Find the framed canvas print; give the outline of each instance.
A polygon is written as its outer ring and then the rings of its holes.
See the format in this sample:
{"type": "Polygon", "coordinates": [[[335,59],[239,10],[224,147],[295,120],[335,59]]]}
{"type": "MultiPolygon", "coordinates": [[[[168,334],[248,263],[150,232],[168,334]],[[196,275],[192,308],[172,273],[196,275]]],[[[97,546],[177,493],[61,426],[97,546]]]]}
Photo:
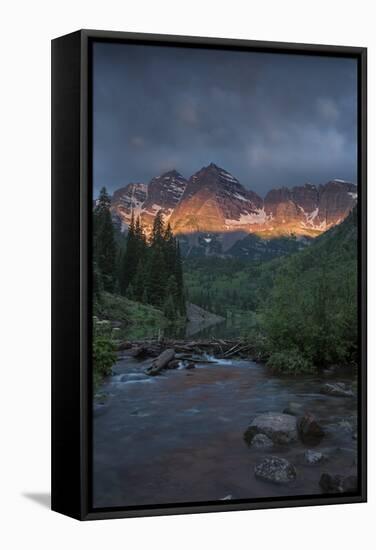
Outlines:
{"type": "Polygon", "coordinates": [[[78,519],[91,519],[362,502],[366,500],[366,50],[362,48],[135,34],[84,30],[52,40],[52,207],[53,211],[52,414],[52,509],[78,519]]]}

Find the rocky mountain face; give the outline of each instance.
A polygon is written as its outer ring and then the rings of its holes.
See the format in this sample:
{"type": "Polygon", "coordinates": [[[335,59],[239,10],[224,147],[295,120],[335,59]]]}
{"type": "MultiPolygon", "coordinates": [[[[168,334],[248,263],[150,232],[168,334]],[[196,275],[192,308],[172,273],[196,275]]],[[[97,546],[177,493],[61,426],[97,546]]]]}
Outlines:
{"type": "Polygon", "coordinates": [[[277,188],[268,192],[264,199],[245,187],[228,172],[212,163],[197,172],[187,180],[175,170],[166,173],[152,179],[148,185],[141,183],[131,183],[115,192],[112,198],[112,212],[114,220],[125,231],[133,214],[140,217],[147,232],[151,230],[155,214],[161,209],[166,221],[169,221],[175,234],[183,236],[191,243],[197,241],[212,246],[213,239],[220,242],[222,248],[230,248],[240,239],[252,233],[266,239],[293,234],[297,236],[316,236],[344,220],[357,202],[357,188],[354,184],[336,179],[322,185],[316,186],[311,184],[290,188],[277,188]]]}
{"type": "Polygon", "coordinates": [[[269,220],[267,231],[274,233],[284,234],[293,233],[314,236],[343,221],[357,202],[357,188],[354,184],[340,180],[333,180],[323,185],[316,186],[308,184],[290,189],[285,188],[269,191],[264,200],[265,212],[269,220]]]}
{"type": "Polygon", "coordinates": [[[115,191],[112,197],[112,204],[111,208],[114,221],[116,224],[120,224],[122,231],[126,230],[130,222],[132,213],[132,211],[136,219],[143,211],[143,208],[148,196],[148,186],[143,183],[129,183],[128,185],[115,191]]]}
{"type": "Polygon", "coordinates": [[[247,190],[229,173],[211,163],[208,167],[204,167],[190,178],[179,203],[171,215],[170,222],[174,232],[178,234],[187,234],[201,232],[222,232],[235,229],[237,225],[244,226],[263,223],[264,216],[262,199],[256,194],[247,190]]]}
{"type": "Polygon", "coordinates": [[[175,209],[179,204],[187,186],[187,182],[184,177],[175,170],[172,170],[160,176],[152,178],[148,186],[147,198],[144,203],[141,215],[141,219],[146,228],[152,227],[154,218],[157,212],[161,210],[166,220],[170,218],[175,209]]]}

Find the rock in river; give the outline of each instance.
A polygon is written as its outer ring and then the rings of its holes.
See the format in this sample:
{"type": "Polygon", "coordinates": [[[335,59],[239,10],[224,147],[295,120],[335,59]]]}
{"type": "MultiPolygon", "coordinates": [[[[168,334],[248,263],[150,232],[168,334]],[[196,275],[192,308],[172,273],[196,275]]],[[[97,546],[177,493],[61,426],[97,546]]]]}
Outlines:
{"type": "Polygon", "coordinates": [[[170,360],[166,367],[168,369],[175,369],[179,367],[181,363],[179,359],[173,359],[171,362],[170,360]]]}
{"type": "Polygon", "coordinates": [[[309,449],[304,453],[304,462],[309,465],[316,465],[321,463],[325,461],[326,457],[323,453],[309,449]]]}
{"type": "Polygon", "coordinates": [[[314,445],[319,443],[325,434],[323,429],[312,414],[308,413],[299,418],[297,424],[299,435],[303,443],[309,443],[314,445]]]}
{"type": "Polygon", "coordinates": [[[295,402],[289,402],[287,406],[283,411],[283,413],[295,416],[299,416],[303,414],[304,413],[304,409],[302,404],[295,402]]]}
{"type": "Polygon", "coordinates": [[[339,383],[325,383],[321,388],[321,393],[332,396],[345,397],[354,397],[354,393],[352,389],[345,384],[343,383],[337,382],[339,383]]]}
{"type": "Polygon", "coordinates": [[[270,457],[265,459],[255,466],[254,472],[256,477],[263,480],[279,484],[287,483],[296,479],[296,471],[294,466],[286,459],[277,457],[270,457]]]}
{"type": "Polygon", "coordinates": [[[260,433],[261,434],[257,434],[252,438],[251,443],[250,442],[251,447],[260,448],[269,448],[274,446],[273,442],[269,437],[265,435],[260,433]]]}
{"type": "Polygon", "coordinates": [[[298,438],[297,425],[296,417],[286,414],[269,412],[258,416],[254,419],[244,434],[244,439],[249,445],[256,434],[263,434],[269,437],[275,444],[287,444],[296,441],[298,438]]]}
{"type": "Polygon", "coordinates": [[[324,492],[333,493],[356,492],[358,487],[357,478],[355,475],[344,476],[339,474],[335,474],[323,473],[320,479],[319,483],[324,492]]]}

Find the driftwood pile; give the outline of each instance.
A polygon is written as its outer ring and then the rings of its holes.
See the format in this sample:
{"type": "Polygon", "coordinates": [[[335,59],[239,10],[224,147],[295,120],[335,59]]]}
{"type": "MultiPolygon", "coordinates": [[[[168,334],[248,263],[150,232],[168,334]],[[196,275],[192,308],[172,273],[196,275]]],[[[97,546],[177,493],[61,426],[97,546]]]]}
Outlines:
{"type": "Polygon", "coordinates": [[[204,355],[211,356],[218,358],[228,359],[235,356],[246,357],[251,356],[254,350],[252,345],[240,340],[218,339],[189,341],[181,340],[161,339],[163,340],[154,340],[126,342],[121,343],[118,347],[118,351],[125,351],[130,355],[137,358],[142,359],[149,357],[155,358],[152,364],[145,372],[152,376],[156,375],[166,369],[177,368],[182,365],[187,369],[194,368],[195,363],[213,363],[215,361],[204,355]]]}

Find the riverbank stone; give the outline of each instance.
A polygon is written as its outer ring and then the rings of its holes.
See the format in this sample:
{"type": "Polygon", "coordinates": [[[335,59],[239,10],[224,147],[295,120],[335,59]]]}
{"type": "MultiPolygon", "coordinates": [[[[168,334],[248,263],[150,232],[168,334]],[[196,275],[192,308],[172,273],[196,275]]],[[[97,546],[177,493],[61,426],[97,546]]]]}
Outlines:
{"type": "Polygon", "coordinates": [[[278,484],[283,484],[288,483],[296,479],[296,471],[294,466],[286,459],[278,457],[268,457],[255,466],[254,473],[257,478],[266,481],[278,484]]]}
{"type": "Polygon", "coordinates": [[[288,444],[298,440],[297,421],[295,416],[282,413],[275,413],[269,412],[257,416],[252,422],[244,434],[244,438],[248,445],[250,445],[255,435],[259,434],[263,434],[270,438],[275,444],[288,444]]]}

